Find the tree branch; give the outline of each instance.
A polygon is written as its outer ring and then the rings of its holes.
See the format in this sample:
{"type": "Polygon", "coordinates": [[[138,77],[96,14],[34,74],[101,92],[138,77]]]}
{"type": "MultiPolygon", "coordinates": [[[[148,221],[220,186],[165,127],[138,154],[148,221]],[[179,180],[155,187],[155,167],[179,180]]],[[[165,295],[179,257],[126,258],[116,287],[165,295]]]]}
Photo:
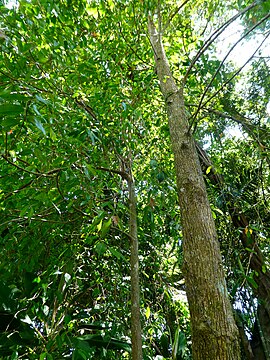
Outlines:
{"type": "Polygon", "coordinates": [[[38,171],[38,172],[31,171],[21,167],[10,160],[9,161],[8,156],[4,155],[2,155],[2,159],[3,158],[10,164],[20,170],[36,176],[39,177],[52,177],[56,174],[60,172],[61,170],[60,168],[54,169],[51,170],[46,173],[42,173],[38,171]]]}
{"type": "MultiPolygon", "coordinates": [[[[202,105],[203,101],[209,90],[214,80],[228,57],[237,45],[246,37],[257,27],[266,20],[270,17],[270,14],[267,14],[266,16],[257,23],[242,36],[241,37],[229,50],[216,70],[210,81],[206,87],[202,95],[197,109],[195,113],[192,117],[192,123],[194,122],[198,113],[202,107],[202,105]]],[[[233,77],[234,78],[246,65],[254,56],[259,49],[262,45],[269,35],[270,34],[268,34],[261,43],[260,45],[248,60],[249,61],[245,62],[243,66],[237,71],[233,77]]],[[[203,106],[209,101],[207,100],[204,104],[203,106]]],[[[229,82],[225,82],[226,85],[229,82]]],[[[231,78],[229,81],[233,80],[231,78]]],[[[223,85],[222,88],[224,87],[223,85]]]]}
{"type": "Polygon", "coordinates": [[[183,81],[184,85],[190,72],[197,61],[200,57],[210,46],[226,28],[232,23],[239,17],[254,7],[258,5],[255,1],[254,3],[247,7],[245,9],[238,13],[226,22],[220,27],[206,40],[193,59],[185,75],[183,81]]]}
{"type": "Polygon", "coordinates": [[[129,181],[130,179],[129,174],[123,171],[112,169],[107,168],[103,167],[96,167],[95,169],[108,172],[115,174],[116,174],[120,175],[123,179],[129,181]]]}
{"type": "Polygon", "coordinates": [[[32,184],[34,180],[35,180],[37,179],[32,179],[31,181],[23,185],[19,188],[11,192],[5,196],[4,197],[3,199],[4,201],[16,193],[17,193],[24,189],[32,184]]]}
{"type": "Polygon", "coordinates": [[[181,5],[176,8],[174,12],[169,15],[169,18],[168,18],[166,23],[163,29],[165,29],[162,31],[166,31],[166,30],[169,26],[174,17],[178,14],[178,12],[191,0],[185,0],[181,5]]]}

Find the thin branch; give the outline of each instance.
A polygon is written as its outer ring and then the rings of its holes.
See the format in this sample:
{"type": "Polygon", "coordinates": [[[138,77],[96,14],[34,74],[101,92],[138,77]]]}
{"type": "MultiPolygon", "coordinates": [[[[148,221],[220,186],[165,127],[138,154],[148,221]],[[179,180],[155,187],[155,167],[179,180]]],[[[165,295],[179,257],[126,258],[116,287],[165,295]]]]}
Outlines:
{"type": "MultiPolygon", "coordinates": [[[[255,247],[256,243],[254,242],[252,249],[249,250],[250,254],[249,255],[248,263],[246,267],[246,272],[243,280],[240,286],[239,285],[239,290],[240,292],[246,282],[247,280],[248,274],[250,270],[251,266],[250,263],[251,265],[251,261],[254,253],[255,254],[256,254],[255,247]]],[[[247,227],[242,231],[249,231],[248,227],[247,227]]]]}
{"type": "MultiPolygon", "coordinates": [[[[206,110],[220,117],[230,119],[241,125],[247,132],[251,138],[253,138],[259,147],[260,150],[264,152],[264,156],[268,164],[270,161],[268,154],[267,152],[266,154],[266,150],[270,150],[270,148],[263,144],[259,138],[254,132],[253,129],[257,127],[249,122],[249,119],[244,116],[240,114],[234,115],[223,113],[220,111],[208,108],[206,110]]],[[[258,129],[259,131],[263,131],[265,130],[259,127],[258,129]]]]}
{"type": "Polygon", "coordinates": [[[168,27],[173,19],[178,13],[190,0],[185,0],[180,6],[176,8],[174,12],[169,15],[169,17],[164,27],[164,33],[168,27]]]}
{"type": "Polygon", "coordinates": [[[13,195],[17,193],[31,185],[36,179],[32,179],[31,181],[23,185],[19,188],[11,192],[5,196],[4,197],[3,199],[4,201],[13,195]]]}
{"type": "MultiPolygon", "coordinates": [[[[240,73],[243,69],[252,59],[257,52],[262,46],[265,41],[266,41],[270,34],[270,31],[266,37],[265,37],[261,43],[256,49],[253,53],[243,65],[236,71],[234,75],[229,78],[216,92],[201,105],[201,108],[204,108],[206,104],[214,98],[218,93],[240,73]]],[[[270,14],[267,16],[270,17],[270,14]]]]}
{"type": "Polygon", "coordinates": [[[3,226],[12,222],[22,223],[26,221],[37,221],[49,223],[58,224],[67,224],[75,222],[80,219],[80,217],[70,220],[66,221],[60,220],[50,220],[45,218],[31,217],[23,216],[25,217],[21,217],[13,219],[8,220],[3,223],[1,223],[1,226],[3,226]]]}
{"type": "Polygon", "coordinates": [[[219,174],[210,158],[209,157],[204,149],[196,142],[195,144],[198,155],[203,173],[207,175],[207,176],[211,182],[217,185],[222,189],[223,183],[223,177],[219,174]]]}
{"type": "Polygon", "coordinates": [[[239,17],[257,5],[258,4],[254,2],[254,3],[247,7],[243,10],[235,15],[230,19],[222,25],[206,40],[193,59],[183,79],[183,83],[184,85],[186,81],[190,72],[197,61],[200,57],[210,46],[226,28],[232,23],[239,17]]]}
{"type": "Polygon", "coordinates": [[[75,99],[75,103],[85,110],[89,115],[91,115],[92,118],[96,121],[98,120],[96,115],[95,114],[93,110],[89,105],[85,104],[85,102],[81,100],[75,99]]]}
{"type": "Polygon", "coordinates": [[[113,226],[109,227],[113,230],[117,231],[121,234],[125,235],[129,240],[133,240],[132,236],[128,233],[116,227],[113,226]]]}
{"type": "Polygon", "coordinates": [[[6,132],[5,135],[5,156],[9,155],[8,154],[8,150],[7,146],[8,140],[8,132],[6,132]]]}
{"type": "Polygon", "coordinates": [[[63,200],[64,199],[65,199],[64,195],[63,194],[61,188],[60,190],[59,179],[60,172],[58,172],[56,178],[56,185],[59,193],[63,200]]]}
{"type": "MultiPolygon", "coordinates": [[[[46,74],[46,72],[42,66],[37,60],[32,51],[29,48],[29,53],[36,66],[41,72],[41,74],[46,74]]],[[[51,82],[48,81],[46,77],[42,76],[42,77],[45,82],[50,87],[48,88],[52,89],[52,85],[58,92],[60,92],[61,94],[62,90],[58,88],[58,87],[54,82],[52,79],[51,82]]],[[[26,42],[27,42],[27,39],[24,38],[26,42]]]]}
{"type": "Polygon", "coordinates": [[[215,93],[206,100],[203,104],[199,105],[194,115],[192,116],[191,117],[192,120],[191,120],[188,132],[190,132],[193,125],[195,123],[194,129],[193,130],[193,134],[196,130],[198,122],[195,122],[197,116],[200,110],[204,108],[206,104],[216,97],[216,95],[220,93],[226,86],[228,84],[238,75],[249,62],[253,59],[254,55],[259,50],[270,34],[270,31],[269,33],[261,43],[256,49],[252,55],[249,58],[233,75],[224,83],[222,85],[215,93]]]}
{"type": "Polygon", "coordinates": [[[162,22],[161,7],[160,0],[158,0],[157,12],[158,14],[158,29],[159,37],[161,37],[162,31],[162,22]]]}
{"type": "Polygon", "coordinates": [[[129,41],[126,40],[126,38],[123,33],[121,26],[121,25],[118,21],[119,30],[120,34],[125,42],[127,47],[131,50],[134,55],[144,64],[148,66],[146,67],[149,67],[149,63],[148,63],[143,59],[139,56],[137,51],[133,49],[133,48],[130,44],[129,46],[129,41]]]}
{"type": "Polygon", "coordinates": [[[10,164],[20,170],[28,173],[32,175],[34,175],[38,177],[53,177],[53,176],[61,171],[61,169],[59,168],[51,170],[46,173],[42,173],[38,171],[38,172],[31,171],[21,167],[10,160],[8,158],[6,155],[2,155],[2,159],[3,158],[10,164]]]}
{"type": "MultiPolygon", "coordinates": [[[[205,97],[213,82],[228,57],[238,44],[246,37],[257,27],[266,20],[270,17],[270,14],[267,14],[266,16],[257,23],[244,34],[229,50],[216,70],[209,83],[206,87],[202,95],[197,109],[195,113],[192,117],[193,119],[192,121],[193,123],[197,115],[201,108],[201,106],[205,97]]],[[[256,53],[263,43],[268,36],[270,34],[268,34],[252,56],[253,57],[255,53],[256,53]]],[[[250,60],[249,58],[248,63],[250,60]]],[[[245,62],[244,67],[246,64],[245,62]]]]}
{"type": "Polygon", "coordinates": [[[92,218],[92,215],[87,213],[86,213],[80,209],[76,207],[73,205],[72,208],[76,211],[83,215],[84,216],[92,218]]]}
{"type": "Polygon", "coordinates": [[[31,100],[28,100],[26,103],[25,109],[24,112],[23,119],[22,123],[18,132],[16,132],[16,134],[12,142],[11,143],[10,147],[12,148],[13,147],[16,142],[17,144],[17,139],[19,138],[25,123],[27,121],[27,117],[28,115],[29,109],[31,102],[31,100]]]}
{"type": "Polygon", "coordinates": [[[112,169],[101,167],[96,167],[95,169],[104,171],[120,175],[123,179],[129,181],[130,179],[129,174],[123,171],[112,169]]]}
{"type": "Polygon", "coordinates": [[[227,114],[217,110],[209,108],[206,109],[206,110],[218,116],[225,118],[230,119],[242,125],[248,132],[252,131],[251,127],[252,128],[253,128],[256,126],[247,122],[250,120],[244,116],[240,115],[241,114],[235,115],[227,114]]]}
{"type": "Polygon", "coordinates": [[[10,75],[6,73],[1,70],[0,69],[0,73],[4,76],[5,76],[11,80],[15,82],[18,82],[18,79],[14,78],[10,75]]]}
{"type": "Polygon", "coordinates": [[[40,176],[43,175],[39,172],[35,172],[25,169],[11,161],[10,161],[6,155],[2,155],[2,159],[3,158],[10,164],[20,170],[36,176],[40,176]]]}

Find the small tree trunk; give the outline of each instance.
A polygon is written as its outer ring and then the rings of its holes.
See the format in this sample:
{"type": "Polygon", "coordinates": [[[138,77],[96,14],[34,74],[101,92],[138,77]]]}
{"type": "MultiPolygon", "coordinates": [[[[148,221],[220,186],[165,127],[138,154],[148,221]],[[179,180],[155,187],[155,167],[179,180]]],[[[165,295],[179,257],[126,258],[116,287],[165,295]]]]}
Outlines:
{"type": "MultiPolygon", "coordinates": [[[[136,199],[135,186],[133,176],[131,170],[129,170],[128,182],[129,198],[130,220],[130,253],[131,275],[131,325],[132,347],[132,360],[142,360],[142,342],[141,331],[140,308],[140,296],[139,273],[139,267],[138,246],[137,223],[136,199]]],[[[131,163],[129,164],[129,168],[131,169],[131,163]]]]}
{"type": "Polygon", "coordinates": [[[256,360],[270,360],[270,334],[269,327],[270,319],[268,313],[266,309],[262,304],[258,304],[256,319],[253,330],[251,342],[251,346],[253,350],[254,356],[256,360]]]}
{"type": "Polygon", "coordinates": [[[178,89],[172,76],[162,43],[160,34],[158,34],[151,19],[149,19],[149,34],[154,53],[157,72],[160,84],[161,91],[165,100],[168,117],[172,147],[174,155],[175,166],[183,232],[184,269],[186,288],[191,318],[193,360],[240,360],[239,334],[235,323],[231,306],[228,296],[222,264],[222,260],[214,222],[211,211],[194,141],[189,132],[189,126],[184,106],[183,87],[178,89]]]}

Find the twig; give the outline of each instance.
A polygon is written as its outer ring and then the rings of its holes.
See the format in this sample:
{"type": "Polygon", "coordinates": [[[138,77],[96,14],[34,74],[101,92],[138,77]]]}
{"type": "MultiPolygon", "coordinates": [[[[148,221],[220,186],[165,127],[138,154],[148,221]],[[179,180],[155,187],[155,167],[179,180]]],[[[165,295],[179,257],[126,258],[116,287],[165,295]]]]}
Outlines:
{"type": "Polygon", "coordinates": [[[181,9],[182,8],[191,0],[185,0],[180,6],[176,8],[176,9],[169,17],[164,27],[164,31],[168,28],[172,20],[177,14],[181,9]]]}
{"type": "Polygon", "coordinates": [[[89,105],[85,104],[85,102],[81,100],[75,99],[75,103],[85,110],[95,121],[98,121],[97,117],[94,112],[92,108],[89,105]]]}
{"type": "Polygon", "coordinates": [[[183,84],[185,84],[186,80],[187,80],[188,76],[194,65],[200,57],[209,47],[225,29],[240,16],[251,9],[257,5],[258,4],[254,2],[254,3],[247,7],[245,9],[238,13],[222,25],[206,40],[193,59],[183,79],[183,84]]]}
{"type": "MultiPolygon", "coordinates": [[[[261,43],[256,49],[253,53],[248,59],[235,73],[235,74],[230,77],[216,92],[201,105],[201,108],[204,108],[206,104],[216,96],[219,92],[239,74],[242,70],[252,59],[256,53],[261,47],[266,40],[270,34],[270,31],[268,34],[261,43]]],[[[270,14],[267,16],[270,17],[270,14]]]]}
{"type": "Polygon", "coordinates": [[[96,167],[95,169],[104,171],[120,175],[123,179],[129,181],[130,179],[129,174],[124,171],[123,171],[112,169],[101,167],[96,167]]]}
{"type": "MultiPolygon", "coordinates": [[[[229,50],[216,70],[209,83],[206,87],[201,97],[199,104],[195,113],[192,117],[192,123],[195,121],[196,117],[202,106],[203,101],[208,91],[221,68],[230,54],[239,43],[246,37],[257,27],[266,20],[270,17],[270,14],[267,14],[266,16],[257,23],[242,36],[241,37],[229,50]]],[[[267,38],[270,35],[268,34],[253,54],[251,58],[249,58],[247,62],[241,67],[239,72],[241,71],[243,67],[247,64],[259,49],[263,43],[267,38]]]]}
{"type": "Polygon", "coordinates": [[[20,170],[36,176],[39,177],[52,177],[56,174],[60,172],[61,170],[60,168],[54,169],[51,170],[46,173],[42,173],[38,171],[38,172],[31,171],[21,167],[10,160],[8,158],[6,155],[2,155],[2,159],[3,158],[10,164],[20,170]]]}
{"type": "Polygon", "coordinates": [[[35,179],[32,179],[31,181],[25,184],[19,188],[13,191],[6,195],[3,199],[4,201],[16,193],[17,193],[22,190],[31,185],[35,179]]]}

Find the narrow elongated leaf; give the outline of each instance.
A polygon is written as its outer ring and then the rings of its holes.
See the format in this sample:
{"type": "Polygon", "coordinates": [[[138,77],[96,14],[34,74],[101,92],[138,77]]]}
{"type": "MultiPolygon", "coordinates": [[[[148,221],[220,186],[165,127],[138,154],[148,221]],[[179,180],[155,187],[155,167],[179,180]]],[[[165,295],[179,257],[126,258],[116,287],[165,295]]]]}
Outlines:
{"type": "Polygon", "coordinates": [[[108,336],[104,337],[100,335],[94,334],[87,334],[89,335],[84,335],[77,338],[77,339],[85,341],[91,346],[102,347],[109,349],[120,349],[128,351],[132,350],[131,349],[131,345],[127,342],[113,338],[108,336]]]}
{"type": "Polygon", "coordinates": [[[148,320],[150,316],[151,312],[150,307],[148,306],[145,312],[146,319],[148,320]]]}
{"type": "Polygon", "coordinates": [[[12,104],[1,104],[0,107],[0,114],[3,115],[17,115],[23,113],[24,108],[20,105],[12,104]]]}
{"type": "Polygon", "coordinates": [[[111,247],[109,247],[109,250],[113,256],[115,256],[119,261],[120,259],[126,262],[128,261],[124,256],[124,255],[115,249],[111,247]]]}
{"type": "Polygon", "coordinates": [[[16,116],[6,116],[0,123],[7,131],[9,131],[13,128],[20,123],[20,118],[17,114],[16,116]]]}
{"type": "Polygon", "coordinates": [[[46,135],[46,132],[42,124],[39,120],[35,119],[35,124],[39,130],[41,130],[44,135],[46,135]]]}

